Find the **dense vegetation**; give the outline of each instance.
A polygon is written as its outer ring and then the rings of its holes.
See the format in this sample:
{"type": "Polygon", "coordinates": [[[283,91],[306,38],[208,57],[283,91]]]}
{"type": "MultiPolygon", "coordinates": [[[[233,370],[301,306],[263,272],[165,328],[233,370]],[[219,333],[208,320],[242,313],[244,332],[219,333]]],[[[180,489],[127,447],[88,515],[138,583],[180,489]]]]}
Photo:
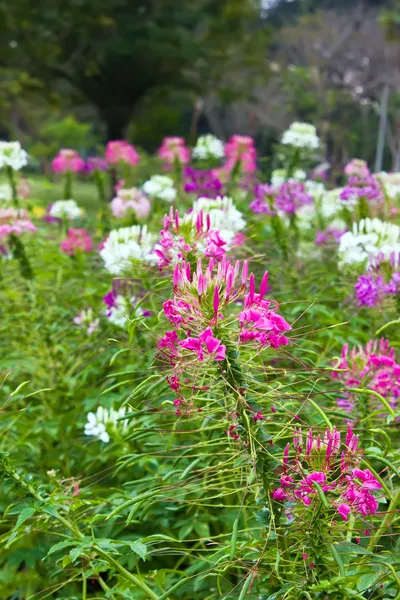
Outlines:
{"type": "Polygon", "coordinates": [[[26,174],[27,156],[18,143],[0,145],[2,185],[0,189],[1,427],[1,598],[210,600],[219,598],[271,600],[400,599],[399,540],[399,333],[400,233],[399,221],[400,175],[372,174],[364,161],[352,160],[341,174],[343,186],[335,189],[325,165],[315,166],[326,150],[312,125],[297,123],[283,134],[271,164],[277,167],[266,180],[263,155],[257,155],[252,137],[234,136],[225,144],[212,136],[199,138],[193,149],[180,138],[165,139],[157,155],[149,156],[123,141],[109,142],[104,154],[85,160],[74,150],[62,149],[52,161],[53,179],[26,174]],[[116,184],[112,202],[108,202],[112,181],[116,184]]]}

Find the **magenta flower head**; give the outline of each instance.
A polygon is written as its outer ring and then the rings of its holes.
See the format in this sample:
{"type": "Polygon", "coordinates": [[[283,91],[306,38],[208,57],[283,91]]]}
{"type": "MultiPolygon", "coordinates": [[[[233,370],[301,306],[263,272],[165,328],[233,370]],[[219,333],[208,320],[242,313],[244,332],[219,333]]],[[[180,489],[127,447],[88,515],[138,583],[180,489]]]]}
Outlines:
{"type": "Polygon", "coordinates": [[[198,195],[196,196],[215,198],[223,195],[223,184],[221,180],[217,175],[214,170],[200,170],[187,166],[186,166],[183,171],[184,188],[185,192],[198,195]]]}
{"type": "Polygon", "coordinates": [[[257,168],[256,159],[256,151],[253,138],[249,136],[233,135],[228,141],[225,146],[225,153],[227,160],[223,168],[228,171],[232,171],[233,169],[238,168],[245,174],[251,174],[255,172],[257,168]]]}
{"type": "Polygon", "coordinates": [[[331,432],[328,428],[323,435],[315,434],[311,428],[304,438],[300,429],[294,431],[294,454],[288,453],[285,448],[282,466],[279,470],[279,485],[272,491],[272,498],[278,502],[288,502],[297,504],[300,513],[309,507],[315,510],[315,504],[320,502],[319,490],[324,493],[328,510],[336,511],[345,522],[351,513],[365,516],[375,514],[379,505],[372,492],[381,490],[382,486],[369,469],[360,470],[359,465],[362,453],[358,446],[358,438],[349,426],[344,446],[341,445],[340,432],[334,428],[331,432]],[[303,438],[306,442],[303,449],[303,438]]]}
{"type": "MultiPolygon", "coordinates": [[[[364,349],[360,346],[349,351],[347,343],[343,348],[341,359],[338,369],[345,370],[338,372],[333,371],[331,376],[337,379],[347,388],[365,388],[376,392],[385,398],[394,409],[400,396],[400,365],[396,361],[394,350],[385,339],[368,342],[364,349]]],[[[354,413],[351,417],[359,417],[356,410],[358,401],[362,402],[365,411],[365,402],[370,403],[369,410],[375,411],[379,408],[385,409],[374,396],[363,396],[360,401],[360,396],[351,392],[343,392],[340,405],[345,408],[343,400],[347,400],[350,408],[353,407],[354,413]]]]}
{"type": "Polygon", "coordinates": [[[77,173],[83,170],[85,166],[84,160],[80,157],[78,152],[74,150],[68,149],[61,149],[53,160],[52,164],[52,168],[53,172],[58,173],[72,172],[77,173]]]}
{"type": "Polygon", "coordinates": [[[160,231],[160,239],[155,249],[155,252],[159,258],[158,265],[161,270],[177,262],[190,260],[193,261],[198,257],[204,257],[213,258],[219,261],[223,259],[231,247],[228,240],[223,237],[223,233],[216,229],[211,229],[211,222],[208,215],[205,217],[202,210],[198,213],[190,212],[180,217],[179,213],[171,207],[169,214],[164,216],[164,229],[160,231]]]}
{"type": "Polygon", "coordinates": [[[91,239],[86,229],[76,229],[70,228],[67,233],[67,238],[60,243],[61,251],[71,256],[74,256],[80,252],[86,253],[91,251],[93,248],[93,244],[91,239]]]}
{"type": "Polygon", "coordinates": [[[117,165],[120,163],[124,163],[133,166],[137,165],[140,161],[140,157],[134,147],[127,142],[123,140],[117,140],[113,141],[109,141],[106,147],[105,156],[106,160],[109,165],[117,165]]]}
{"type": "MultiPolygon", "coordinates": [[[[248,263],[231,262],[225,256],[219,261],[212,257],[205,265],[199,258],[194,270],[187,261],[176,262],[173,274],[173,297],[164,304],[164,315],[174,327],[176,332],[167,332],[159,344],[165,361],[173,367],[172,377],[175,384],[183,372],[189,373],[195,371],[197,362],[206,363],[205,368],[217,368],[221,362],[224,373],[230,366],[224,362],[230,357],[235,356],[235,360],[240,360],[241,353],[258,352],[268,347],[276,348],[289,342],[281,333],[291,328],[282,316],[277,313],[278,305],[264,298],[268,285],[268,274],[263,276],[260,287],[260,293],[256,293],[254,275],[248,273],[248,263]],[[244,310],[240,311],[237,306],[243,306],[244,310]],[[248,283],[250,290],[246,294],[248,283]]],[[[259,408],[247,405],[255,425],[265,419],[259,408]]],[[[179,412],[188,404],[180,390],[179,412]]],[[[173,214],[165,219],[166,226],[175,221],[173,214]]]]}
{"type": "Polygon", "coordinates": [[[190,150],[186,147],[184,139],[179,137],[165,137],[160,148],[159,149],[158,154],[161,160],[163,160],[168,166],[172,166],[176,162],[182,165],[189,163],[190,159],[190,150]]]}

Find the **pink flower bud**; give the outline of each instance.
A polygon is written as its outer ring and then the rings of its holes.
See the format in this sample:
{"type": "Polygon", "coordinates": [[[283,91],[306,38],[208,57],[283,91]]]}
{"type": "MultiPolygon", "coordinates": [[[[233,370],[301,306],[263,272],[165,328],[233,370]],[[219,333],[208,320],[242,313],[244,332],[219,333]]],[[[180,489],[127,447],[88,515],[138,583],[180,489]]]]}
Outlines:
{"type": "Polygon", "coordinates": [[[248,276],[248,262],[246,259],[243,263],[242,270],[242,284],[245,285],[246,285],[248,276]]]}
{"type": "Polygon", "coordinates": [[[219,291],[218,286],[216,286],[214,292],[213,306],[214,310],[214,316],[216,317],[218,316],[219,302],[219,291]]]}
{"type": "Polygon", "coordinates": [[[260,298],[261,300],[264,296],[267,290],[268,286],[268,271],[265,272],[260,285],[260,298]]]}

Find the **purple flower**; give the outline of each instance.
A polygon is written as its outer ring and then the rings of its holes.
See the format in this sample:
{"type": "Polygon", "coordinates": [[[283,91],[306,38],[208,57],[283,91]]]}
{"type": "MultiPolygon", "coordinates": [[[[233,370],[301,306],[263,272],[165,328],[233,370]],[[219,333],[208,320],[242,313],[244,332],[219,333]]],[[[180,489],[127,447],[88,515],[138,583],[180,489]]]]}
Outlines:
{"type": "Polygon", "coordinates": [[[194,193],[206,197],[214,198],[222,194],[223,185],[220,179],[216,176],[212,170],[198,170],[186,166],[183,171],[184,181],[184,190],[188,193],[194,193]]]}
{"type": "Polygon", "coordinates": [[[106,304],[108,309],[110,309],[117,305],[116,304],[115,300],[117,296],[113,291],[111,291],[107,293],[103,298],[104,303],[106,304]]]}
{"type": "Polygon", "coordinates": [[[354,287],[358,306],[364,306],[373,307],[378,305],[382,294],[384,291],[384,283],[382,277],[375,277],[371,274],[367,274],[359,277],[354,287]]]}
{"type": "Polygon", "coordinates": [[[306,205],[313,204],[313,199],[305,190],[304,184],[293,180],[283,183],[280,187],[275,197],[275,206],[277,209],[289,214],[294,214],[298,208],[306,205]]]}
{"type": "Polygon", "coordinates": [[[96,170],[108,170],[108,166],[107,162],[103,159],[99,157],[88,157],[84,165],[83,171],[86,173],[91,173],[96,170]]]}

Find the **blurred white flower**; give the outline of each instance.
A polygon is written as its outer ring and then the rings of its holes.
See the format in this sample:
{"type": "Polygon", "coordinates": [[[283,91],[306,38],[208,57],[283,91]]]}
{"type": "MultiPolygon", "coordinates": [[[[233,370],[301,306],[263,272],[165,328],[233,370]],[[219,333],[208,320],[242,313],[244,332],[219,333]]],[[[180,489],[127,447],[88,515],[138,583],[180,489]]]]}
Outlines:
{"type": "MultiPolygon", "coordinates": [[[[288,180],[287,175],[287,169],[276,169],[272,172],[271,179],[271,185],[274,187],[279,187],[288,180]]],[[[292,175],[290,179],[292,180],[303,181],[306,179],[306,172],[301,169],[296,169],[292,175]]]]}
{"type": "Polygon", "coordinates": [[[395,173],[397,172],[391,173],[382,172],[376,175],[376,176],[382,183],[384,187],[384,191],[389,198],[394,201],[399,199],[400,195],[400,173],[395,173]]]}
{"type": "Polygon", "coordinates": [[[111,231],[100,252],[100,255],[104,261],[106,269],[112,274],[118,275],[128,268],[132,267],[132,260],[140,261],[152,264],[156,264],[158,260],[157,255],[153,253],[154,241],[154,237],[147,230],[147,226],[136,226],[122,228],[111,231]]]}
{"type": "Polygon", "coordinates": [[[364,262],[368,265],[371,258],[381,253],[388,258],[392,252],[400,253],[400,227],[391,223],[384,222],[376,218],[370,219],[362,219],[359,223],[354,223],[352,231],[346,232],[340,239],[338,252],[339,256],[339,262],[341,265],[350,264],[359,264],[364,262]]]}
{"type": "Polygon", "coordinates": [[[100,322],[99,318],[94,319],[93,311],[91,307],[86,310],[81,310],[79,314],[72,320],[77,326],[82,327],[86,327],[87,334],[90,335],[99,327],[100,322]]]}
{"type": "Polygon", "coordinates": [[[0,185],[0,206],[2,203],[7,204],[12,200],[12,196],[11,189],[9,185],[0,185]]]}
{"type": "Polygon", "coordinates": [[[287,131],[285,131],[280,142],[285,145],[290,145],[301,148],[318,149],[320,145],[320,141],[316,131],[316,127],[311,124],[299,122],[294,122],[287,131]]]}
{"type": "Polygon", "coordinates": [[[78,206],[75,200],[70,199],[66,200],[61,200],[54,202],[51,207],[49,212],[50,216],[55,217],[61,219],[73,220],[78,218],[83,215],[83,210],[78,206]]]}
{"type": "Polygon", "coordinates": [[[208,160],[206,159],[220,158],[224,157],[224,143],[218,138],[211,134],[206,134],[208,135],[200,136],[198,139],[192,153],[193,158],[197,159],[208,160]]]}
{"type": "Polygon", "coordinates": [[[17,141],[13,142],[0,141],[0,168],[7,166],[11,167],[14,170],[19,170],[23,167],[28,163],[28,156],[26,151],[22,149],[20,142],[17,141]]]}
{"type": "MultiPolygon", "coordinates": [[[[108,307],[105,312],[107,317],[111,323],[119,327],[126,327],[129,322],[129,318],[131,314],[134,309],[136,302],[136,298],[132,297],[128,298],[122,295],[116,295],[113,299],[113,305],[108,307]]],[[[143,314],[143,311],[140,306],[135,309],[135,314],[138,316],[143,314]]]]}
{"type": "Polygon", "coordinates": [[[199,214],[202,210],[204,217],[205,224],[209,214],[210,226],[211,230],[218,230],[222,238],[228,245],[231,244],[236,234],[241,231],[246,227],[246,223],[241,212],[236,207],[233,202],[232,198],[226,196],[213,199],[203,197],[199,197],[193,204],[193,209],[190,214],[194,222],[199,214]]]}
{"type": "Polygon", "coordinates": [[[173,180],[169,177],[162,175],[153,175],[149,180],[144,183],[142,188],[145,193],[149,196],[159,198],[166,201],[171,202],[175,200],[177,192],[176,191],[173,180]]]}
{"type": "Polygon", "coordinates": [[[105,443],[110,442],[110,431],[117,429],[123,430],[128,428],[128,421],[125,420],[119,421],[126,413],[126,409],[123,407],[118,410],[110,409],[106,409],[100,406],[95,413],[91,412],[87,413],[87,423],[85,424],[84,431],[85,435],[97,437],[100,440],[105,443]]]}

